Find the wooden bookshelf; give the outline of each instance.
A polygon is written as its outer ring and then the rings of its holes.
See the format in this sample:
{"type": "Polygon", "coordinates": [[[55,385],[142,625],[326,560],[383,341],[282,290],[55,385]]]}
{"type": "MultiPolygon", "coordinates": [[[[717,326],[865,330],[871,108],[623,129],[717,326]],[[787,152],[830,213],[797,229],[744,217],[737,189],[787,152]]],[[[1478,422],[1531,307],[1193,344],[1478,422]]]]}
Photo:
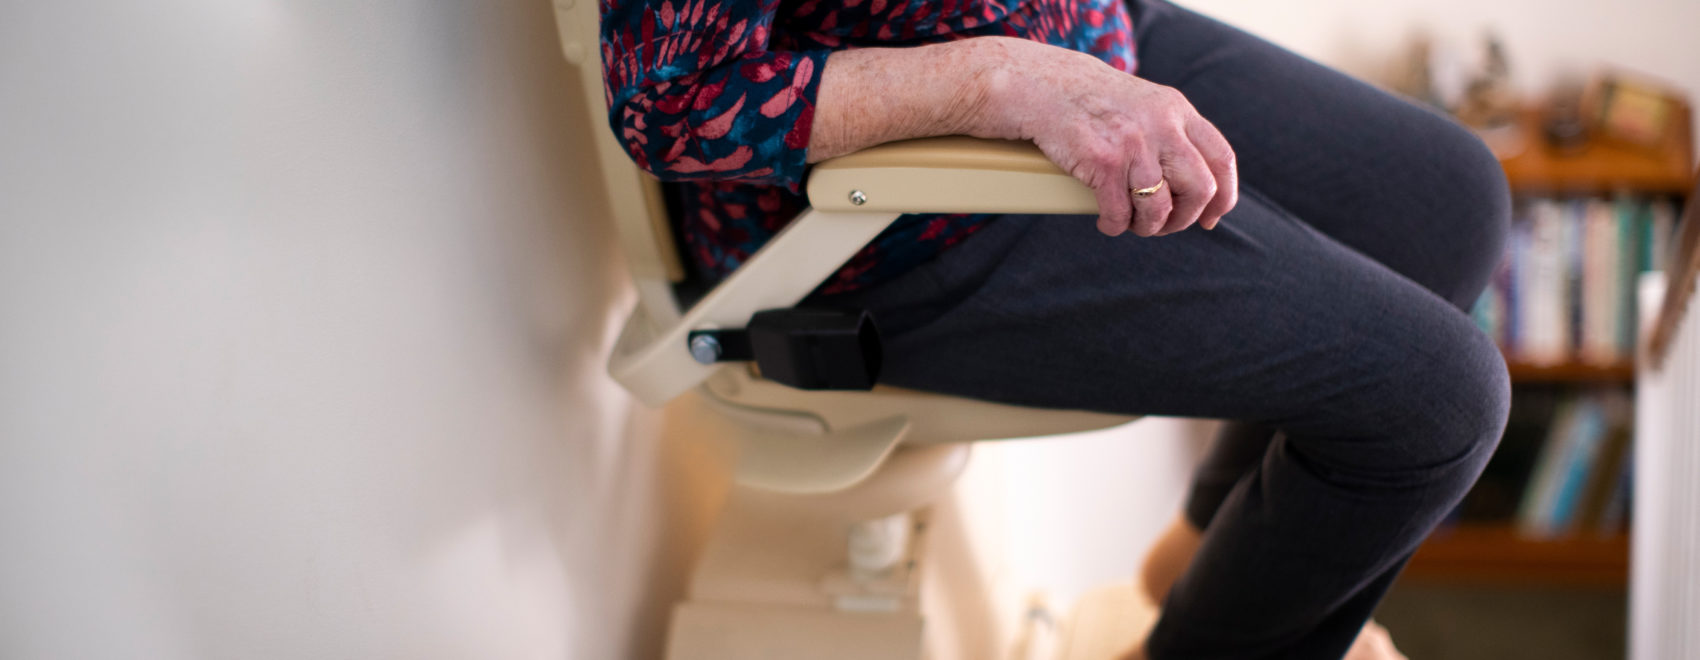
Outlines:
{"type": "MultiPolygon", "coordinates": [[[[1524,111],[1516,128],[1520,151],[1500,160],[1512,188],[1517,195],[1581,195],[1604,196],[1626,191],[1638,194],[1686,195],[1693,186],[1692,109],[1686,105],[1680,109],[1676,132],[1666,148],[1655,151],[1595,140],[1573,151],[1560,151],[1549,146],[1541,133],[1541,112],[1532,109],[1524,111]]],[[[1634,365],[1632,361],[1610,364],[1573,362],[1550,365],[1533,364],[1506,357],[1513,383],[1631,384],[1634,380],[1634,365]]]]}
{"type": "MultiPolygon", "coordinates": [[[[1586,533],[1558,538],[1533,538],[1519,533],[1510,521],[1499,523],[1474,523],[1440,528],[1419,548],[1401,579],[1406,581],[1504,587],[1567,586],[1624,589],[1628,584],[1630,538],[1627,532],[1604,536],[1586,533]]],[[[1685,106],[1679,114],[1679,126],[1665,150],[1645,150],[1597,140],[1571,152],[1551,148],[1541,134],[1541,117],[1537,111],[1525,111],[1510,140],[1498,135],[1494,141],[1521,145],[1520,149],[1500,160],[1515,196],[1609,196],[1624,192],[1640,195],[1687,196],[1695,186],[1692,109],[1685,106]]],[[[1636,366],[1631,361],[1603,364],[1575,361],[1551,365],[1526,363],[1507,356],[1508,369],[1514,385],[1550,384],[1583,386],[1633,384],[1636,366]]]]}
{"type": "Polygon", "coordinates": [[[1508,524],[1470,524],[1439,529],[1420,547],[1401,579],[1417,582],[1440,582],[1479,585],[1521,586],[1540,585],[1627,588],[1631,539],[1626,532],[1604,537],[1584,533],[1561,538],[1541,539],[1525,537],[1508,524]]]}
{"type": "Polygon", "coordinates": [[[1507,364],[1510,377],[1514,384],[1566,383],[1577,384],[1632,384],[1635,377],[1635,364],[1627,361],[1609,364],[1600,364],[1576,362],[1553,364],[1532,364],[1508,358],[1507,364]]]}
{"type": "Polygon", "coordinates": [[[1604,195],[1626,190],[1638,193],[1683,195],[1689,191],[1693,167],[1691,109],[1683,107],[1676,133],[1664,149],[1652,151],[1595,140],[1574,151],[1560,151],[1550,147],[1541,134],[1541,117],[1537,111],[1526,111],[1514,130],[1518,132],[1516,142],[1523,146],[1520,152],[1500,160],[1513,191],[1528,194],[1577,194],[1604,195]]]}

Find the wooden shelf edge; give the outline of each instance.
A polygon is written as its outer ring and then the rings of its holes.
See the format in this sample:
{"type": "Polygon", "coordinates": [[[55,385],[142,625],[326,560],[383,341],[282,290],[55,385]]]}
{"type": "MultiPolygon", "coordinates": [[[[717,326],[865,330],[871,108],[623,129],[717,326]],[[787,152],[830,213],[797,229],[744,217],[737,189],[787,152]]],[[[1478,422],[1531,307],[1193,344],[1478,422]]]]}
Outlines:
{"type": "Polygon", "coordinates": [[[1615,194],[1626,191],[1642,194],[1682,195],[1688,192],[1694,165],[1692,149],[1692,109],[1684,104],[1673,121],[1676,129],[1666,149],[1654,151],[1631,148],[1596,139],[1573,153],[1558,152],[1546,143],[1541,133],[1541,113],[1535,109],[1524,110],[1514,130],[1524,150],[1500,158],[1510,186],[1518,194],[1589,195],[1615,194]]]}
{"type": "Polygon", "coordinates": [[[1553,364],[1534,364],[1508,358],[1507,365],[1511,380],[1516,383],[1584,383],[1621,384],[1633,383],[1635,377],[1635,366],[1633,362],[1625,361],[1607,364],[1572,362],[1553,364]]]}
{"type": "Polygon", "coordinates": [[[1587,534],[1551,539],[1526,538],[1509,525],[1469,524],[1438,530],[1420,547],[1401,579],[1419,582],[1444,582],[1485,585],[1572,586],[1627,588],[1629,570],[1630,539],[1627,533],[1603,537],[1587,534]]]}

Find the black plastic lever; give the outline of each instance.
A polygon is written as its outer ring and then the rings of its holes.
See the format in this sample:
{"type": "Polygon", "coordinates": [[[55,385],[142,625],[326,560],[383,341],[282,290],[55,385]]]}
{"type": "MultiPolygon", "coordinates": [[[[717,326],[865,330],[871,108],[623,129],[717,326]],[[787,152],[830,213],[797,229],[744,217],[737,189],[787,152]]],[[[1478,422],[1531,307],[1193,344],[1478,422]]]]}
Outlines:
{"type": "Polygon", "coordinates": [[[883,358],[881,338],[871,314],[866,311],[816,308],[787,308],[757,312],[744,329],[692,331],[687,337],[688,347],[696,361],[706,364],[730,361],[755,361],[761,370],[762,377],[792,387],[809,390],[869,390],[877,381],[883,358]]]}

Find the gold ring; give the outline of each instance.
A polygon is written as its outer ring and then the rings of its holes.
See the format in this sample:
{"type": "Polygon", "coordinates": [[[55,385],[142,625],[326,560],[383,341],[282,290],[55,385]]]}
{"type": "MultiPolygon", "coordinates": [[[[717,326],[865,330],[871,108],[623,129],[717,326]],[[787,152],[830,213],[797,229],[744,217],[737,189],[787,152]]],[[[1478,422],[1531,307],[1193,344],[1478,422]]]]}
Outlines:
{"type": "Polygon", "coordinates": [[[1144,198],[1151,196],[1162,190],[1166,183],[1166,179],[1160,179],[1158,183],[1152,186],[1145,188],[1132,189],[1131,192],[1135,197],[1144,198]]]}

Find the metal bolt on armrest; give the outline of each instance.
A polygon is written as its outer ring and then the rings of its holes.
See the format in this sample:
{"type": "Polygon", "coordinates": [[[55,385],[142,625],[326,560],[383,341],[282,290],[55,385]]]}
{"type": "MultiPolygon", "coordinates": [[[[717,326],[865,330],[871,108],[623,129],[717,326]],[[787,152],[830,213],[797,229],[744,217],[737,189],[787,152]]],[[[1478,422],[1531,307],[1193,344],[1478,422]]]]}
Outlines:
{"type": "Polygon", "coordinates": [[[708,365],[713,364],[720,359],[722,352],[722,346],[716,338],[710,335],[696,335],[690,339],[689,350],[694,360],[701,364],[708,365]]]}

